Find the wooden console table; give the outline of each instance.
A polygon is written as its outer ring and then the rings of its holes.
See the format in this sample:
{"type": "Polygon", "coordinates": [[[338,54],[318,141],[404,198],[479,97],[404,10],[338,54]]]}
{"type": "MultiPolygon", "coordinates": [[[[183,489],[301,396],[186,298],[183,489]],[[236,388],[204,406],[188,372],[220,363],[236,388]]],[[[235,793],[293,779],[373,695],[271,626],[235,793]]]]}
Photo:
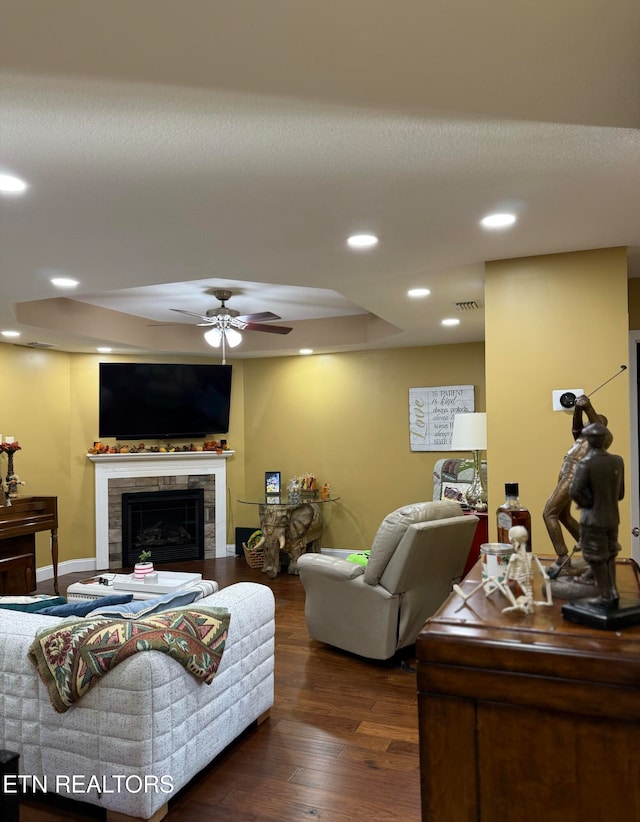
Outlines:
{"type": "Polygon", "coordinates": [[[57,497],[23,497],[11,500],[11,505],[0,506],[0,595],[22,595],[27,594],[36,589],[35,564],[35,533],[42,531],[51,530],[51,550],[54,580],[54,590],[58,595],[58,536],[57,497]]]}
{"type": "MultiPolygon", "coordinates": [[[[455,594],[429,619],[417,639],[419,724],[422,818],[431,822],[482,822],[495,819],[504,822],[565,822],[569,820],[640,819],[640,626],[612,632],[574,624],[561,617],[562,599],[548,608],[538,607],[533,615],[500,613],[507,603],[498,592],[487,598],[481,590],[465,603],[455,594]]],[[[639,568],[631,559],[617,563],[617,582],[622,596],[640,598],[639,568]]],[[[481,581],[479,562],[463,583],[463,590],[481,581]]]]}

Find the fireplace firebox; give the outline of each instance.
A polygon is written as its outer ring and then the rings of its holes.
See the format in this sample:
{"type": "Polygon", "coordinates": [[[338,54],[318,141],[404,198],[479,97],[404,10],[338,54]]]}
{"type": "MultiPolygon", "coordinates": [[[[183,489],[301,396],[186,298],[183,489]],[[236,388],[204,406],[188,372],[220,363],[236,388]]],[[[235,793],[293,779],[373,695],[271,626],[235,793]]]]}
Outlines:
{"type": "Polygon", "coordinates": [[[124,566],[131,566],[136,563],[141,552],[145,550],[151,551],[153,564],[200,559],[204,559],[204,489],[189,489],[122,494],[122,553],[124,566]]]}

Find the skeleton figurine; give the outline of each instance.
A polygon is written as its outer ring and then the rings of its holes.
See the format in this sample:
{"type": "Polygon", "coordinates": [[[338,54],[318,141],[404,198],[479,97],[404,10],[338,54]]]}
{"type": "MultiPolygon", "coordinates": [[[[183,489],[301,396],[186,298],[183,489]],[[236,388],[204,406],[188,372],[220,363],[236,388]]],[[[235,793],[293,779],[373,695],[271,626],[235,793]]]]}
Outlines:
{"type": "Polygon", "coordinates": [[[503,581],[491,576],[479,583],[469,592],[465,594],[458,584],[453,584],[453,591],[465,601],[483,588],[487,597],[497,590],[512,604],[502,609],[504,613],[516,610],[526,613],[533,613],[535,604],[547,606],[552,604],[550,581],[547,573],[537,557],[525,550],[528,543],[528,531],[522,526],[513,526],[509,531],[509,539],[514,551],[510,558],[503,581]],[[545,601],[539,601],[533,599],[533,562],[544,580],[545,601]]]}
{"type": "Polygon", "coordinates": [[[503,609],[503,613],[520,609],[523,613],[534,613],[534,605],[550,606],[552,602],[550,582],[549,576],[537,557],[532,553],[526,551],[528,540],[528,531],[522,526],[514,526],[508,531],[509,540],[515,550],[509,560],[501,590],[512,604],[503,609]],[[543,584],[545,600],[539,601],[534,599],[533,590],[534,562],[543,579],[543,584]]]}
{"type": "Polygon", "coordinates": [[[488,576],[475,586],[472,590],[466,594],[459,585],[455,583],[452,587],[453,591],[465,602],[471,597],[483,588],[486,598],[498,589],[505,597],[510,598],[502,581],[493,576],[488,576]]]}

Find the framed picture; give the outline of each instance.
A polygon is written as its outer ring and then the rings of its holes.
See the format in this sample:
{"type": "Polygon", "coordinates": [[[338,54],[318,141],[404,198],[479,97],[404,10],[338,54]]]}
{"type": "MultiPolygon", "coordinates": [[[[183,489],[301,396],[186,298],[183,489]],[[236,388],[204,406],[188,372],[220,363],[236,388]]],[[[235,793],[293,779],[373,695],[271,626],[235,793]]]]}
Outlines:
{"type": "Polygon", "coordinates": [[[451,450],[451,440],[455,414],[475,412],[475,386],[471,384],[409,388],[409,427],[411,451],[444,451],[451,450]]]}
{"type": "Polygon", "coordinates": [[[463,505],[467,505],[466,498],[466,493],[472,483],[468,482],[457,482],[443,481],[441,489],[441,500],[449,500],[457,502],[463,505]]]}
{"type": "Polygon", "coordinates": [[[278,471],[269,471],[265,473],[265,495],[279,495],[281,491],[281,473],[278,471]]]}

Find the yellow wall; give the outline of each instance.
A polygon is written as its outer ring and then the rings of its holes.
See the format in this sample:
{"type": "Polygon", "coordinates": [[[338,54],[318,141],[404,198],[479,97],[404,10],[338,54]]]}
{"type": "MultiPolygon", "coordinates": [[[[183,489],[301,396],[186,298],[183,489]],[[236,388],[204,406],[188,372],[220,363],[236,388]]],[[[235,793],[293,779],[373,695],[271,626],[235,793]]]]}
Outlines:
{"type": "MultiPolygon", "coordinates": [[[[15,454],[14,470],[26,484],[19,489],[22,495],[59,496],[60,543],[61,555],[68,556],[69,544],[67,538],[76,525],[73,516],[74,506],[68,503],[77,497],[72,487],[71,466],[72,455],[70,413],[70,382],[69,355],[58,352],[39,350],[5,344],[0,346],[0,383],[2,390],[0,429],[3,439],[12,435],[23,448],[15,454]]],[[[38,567],[51,564],[50,541],[47,533],[40,533],[36,538],[37,554],[36,563],[38,567]]],[[[0,472],[6,477],[7,459],[4,455],[0,458],[0,472]]],[[[79,524],[83,533],[85,520],[83,516],[79,524]]],[[[95,542],[91,535],[90,547],[95,542]]]]}
{"type": "MultiPolygon", "coordinates": [[[[95,556],[94,466],[86,457],[87,449],[98,437],[98,363],[108,358],[92,355],[81,355],[0,344],[0,383],[4,387],[0,418],[0,432],[4,436],[14,436],[22,446],[14,461],[16,473],[27,483],[19,489],[22,495],[58,496],[59,528],[59,562],[95,556]]],[[[240,459],[229,459],[228,475],[231,485],[244,484],[243,436],[244,414],[242,363],[234,366],[229,445],[240,452],[240,459]]],[[[49,535],[45,532],[37,535],[37,568],[51,564],[49,535]]],[[[137,359],[147,361],[186,361],[188,359],[151,356],[137,359]]],[[[6,475],[7,461],[4,455],[0,460],[2,476],[6,475]]],[[[134,358],[110,357],[109,360],[130,360],[134,358]]]]}
{"type": "MultiPolygon", "coordinates": [[[[589,393],[628,362],[627,273],[626,249],[617,248],[492,262],[486,265],[485,291],[486,395],[488,430],[489,502],[491,512],[504,500],[504,482],[519,482],[521,499],[532,513],[532,543],[537,554],[553,553],[541,515],[546,500],[553,489],[563,457],[573,440],[571,434],[572,412],[552,410],[552,390],[580,388],[589,393]]],[[[626,371],[593,397],[594,408],[607,416],[614,439],[610,451],[624,456],[626,468],[627,498],[622,505],[620,535],[624,555],[630,554],[629,483],[629,379],[626,371]]],[[[495,539],[495,517],[490,517],[490,535],[495,539]]]]}
{"type": "MultiPolygon", "coordinates": [[[[453,455],[449,452],[411,452],[409,444],[408,392],[413,387],[464,384],[476,385],[476,410],[484,410],[484,346],[480,343],[312,356],[245,360],[245,423],[246,495],[257,498],[263,493],[264,471],[280,470],[284,485],[293,476],[314,471],[321,483],[328,481],[340,504],[325,506],[324,546],[358,550],[368,547],[383,516],[400,505],[433,497],[432,471],[436,459],[453,455]]],[[[258,525],[257,512],[251,506],[237,506],[236,515],[238,525],[258,525]]]]}
{"type": "MultiPolygon", "coordinates": [[[[258,525],[257,508],[240,504],[237,500],[262,494],[265,470],[281,470],[284,483],[293,475],[313,471],[343,499],[326,511],[326,547],[367,548],[383,515],[405,502],[431,498],[433,462],[451,453],[410,452],[408,426],[408,392],[411,387],[465,383],[476,384],[476,408],[484,409],[484,345],[478,344],[302,357],[248,360],[234,363],[231,424],[227,438],[236,455],[228,461],[228,542],[235,543],[235,527],[258,525]]],[[[86,450],[98,436],[98,364],[101,359],[122,360],[130,358],[67,354],[0,344],[0,377],[6,388],[0,432],[18,438],[24,448],[16,456],[16,471],[28,482],[22,493],[58,496],[60,520],[60,562],[92,556],[95,540],[93,464],[86,458],[86,450]]],[[[37,567],[50,565],[49,542],[45,535],[38,535],[37,567]]],[[[6,471],[6,457],[0,464],[6,471]]]]}

